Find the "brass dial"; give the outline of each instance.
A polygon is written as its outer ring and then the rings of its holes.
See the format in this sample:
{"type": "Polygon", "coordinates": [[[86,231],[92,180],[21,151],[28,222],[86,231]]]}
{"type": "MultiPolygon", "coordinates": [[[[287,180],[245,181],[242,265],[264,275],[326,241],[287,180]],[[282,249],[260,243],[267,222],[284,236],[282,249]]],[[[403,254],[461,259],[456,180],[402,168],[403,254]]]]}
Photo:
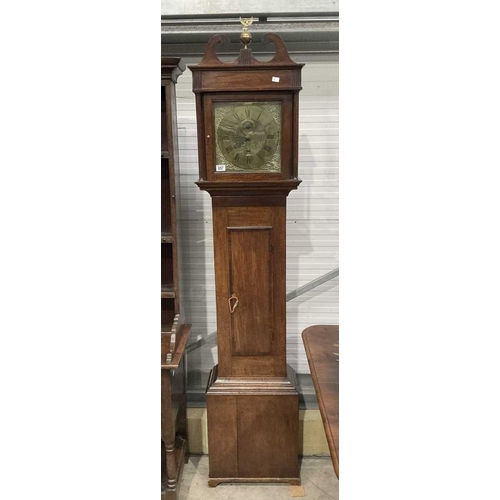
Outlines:
{"type": "Polygon", "coordinates": [[[216,163],[222,167],[217,171],[250,172],[258,171],[263,172],[280,171],[281,165],[280,133],[281,127],[281,111],[280,102],[218,102],[214,104],[216,128],[216,163]]]}

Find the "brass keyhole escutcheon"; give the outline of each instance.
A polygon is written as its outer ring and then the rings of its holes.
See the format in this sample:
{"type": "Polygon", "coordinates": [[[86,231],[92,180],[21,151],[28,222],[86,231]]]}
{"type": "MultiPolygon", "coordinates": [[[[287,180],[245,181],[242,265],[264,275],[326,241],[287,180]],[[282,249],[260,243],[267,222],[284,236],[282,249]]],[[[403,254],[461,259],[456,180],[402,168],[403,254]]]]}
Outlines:
{"type": "Polygon", "coordinates": [[[237,297],[233,292],[232,294],[228,300],[230,313],[234,313],[235,310],[238,305],[239,301],[237,297]],[[235,300],[234,304],[230,301],[235,300]]]}

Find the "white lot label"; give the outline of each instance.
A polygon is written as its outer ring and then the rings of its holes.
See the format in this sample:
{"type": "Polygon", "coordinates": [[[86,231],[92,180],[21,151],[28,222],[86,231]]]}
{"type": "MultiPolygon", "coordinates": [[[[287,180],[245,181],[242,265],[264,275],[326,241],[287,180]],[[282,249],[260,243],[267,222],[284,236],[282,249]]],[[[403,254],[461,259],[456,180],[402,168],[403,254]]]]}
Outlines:
{"type": "Polygon", "coordinates": [[[226,166],[224,165],[216,165],[216,171],[219,172],[225,172],[226,170],[226,166]]]}
{"type": "Polygon", "coordinates": [[[272,82],[278,82],[280,81],[280,77],[272,77],[272,82]]]}

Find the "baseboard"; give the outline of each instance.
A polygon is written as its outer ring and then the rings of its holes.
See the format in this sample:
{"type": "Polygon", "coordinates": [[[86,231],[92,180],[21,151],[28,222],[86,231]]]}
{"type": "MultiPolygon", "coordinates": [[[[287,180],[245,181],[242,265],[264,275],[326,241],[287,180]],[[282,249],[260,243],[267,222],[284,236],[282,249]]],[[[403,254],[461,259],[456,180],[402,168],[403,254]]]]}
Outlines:
{"type": "MultiPolygon", "coordinates": [[[[308,409],[299,411],[299,454],[305,456],[330,456],[328,445],[325,434],[323,424],[319,410],[308,409]]],[[[187,412],[189,452],[195,454],[208,454],[207,419],[207,415],[206,408],[188,408],[187,412]]]]}

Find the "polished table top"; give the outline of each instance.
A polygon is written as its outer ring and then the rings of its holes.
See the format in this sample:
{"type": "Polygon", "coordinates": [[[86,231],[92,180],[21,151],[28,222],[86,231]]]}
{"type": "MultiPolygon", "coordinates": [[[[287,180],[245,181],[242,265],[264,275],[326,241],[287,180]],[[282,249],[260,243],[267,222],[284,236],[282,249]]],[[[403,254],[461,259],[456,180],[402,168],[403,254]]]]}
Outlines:
{"type": "Polygon", "coordinates": [[[305,329],[302,333],[305,348],[318,401],[333,464],[337,477],[339,477],[339,325],[316,325],[305,329]]]}

